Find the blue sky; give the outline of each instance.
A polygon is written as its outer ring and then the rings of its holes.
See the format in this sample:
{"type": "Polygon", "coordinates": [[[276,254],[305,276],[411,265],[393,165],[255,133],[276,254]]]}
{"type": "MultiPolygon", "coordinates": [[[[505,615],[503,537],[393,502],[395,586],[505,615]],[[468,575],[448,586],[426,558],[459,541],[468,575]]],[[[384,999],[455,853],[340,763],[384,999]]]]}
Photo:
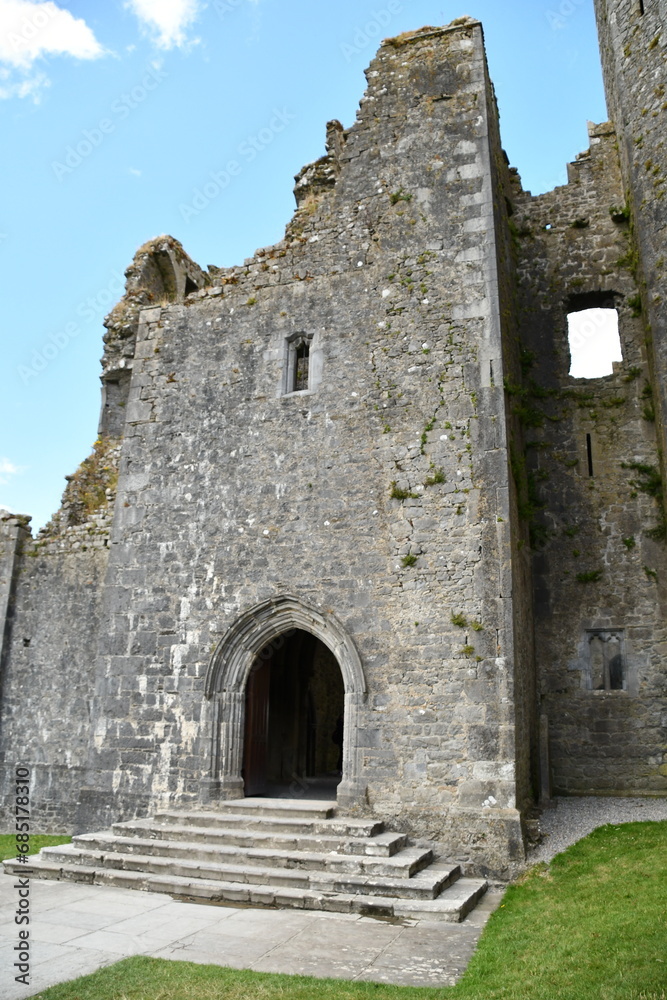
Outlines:
{"type": "Polygon", "coordinates": [[[31,515],[36,529],[58,508],[66,474],[73,472],[95,441],[99,408],[99,361],[102,351],[102,319],[122,293],[123,272],[141,243],[164,232],[176,236],[199,264],[232,265],[280,238],[293,210],[293,176],[306,163],[322,155],[326,121],[334,117],[351,126],[365,84],[363,72],[383,37],[468,14],[483,20],[491,71],[499,100],[504,146],[528,189],[537,193],[566,182],[565,165],[587,146],[586,120],[603,121],[606,115],[591,0],[336,0],[335,5],[306,0],[110,0],[104,3],[0,0],[0,104],[4,198],[0,210],[0,506],[31,515]],[[189,212],[196,190],[231,159],[241,159],[242,171],[203,210],[189,212]],[[243,143],[256,145],[256,155],[238,155],[243,143]]]}

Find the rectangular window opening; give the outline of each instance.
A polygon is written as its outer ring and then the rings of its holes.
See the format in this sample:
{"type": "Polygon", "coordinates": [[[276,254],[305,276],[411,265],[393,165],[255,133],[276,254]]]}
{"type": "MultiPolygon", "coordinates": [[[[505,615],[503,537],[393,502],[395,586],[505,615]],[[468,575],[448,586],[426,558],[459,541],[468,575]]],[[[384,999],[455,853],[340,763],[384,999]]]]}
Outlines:
{"type": "Polygon", "coordinates": [[[570,375],[576,378],[598,378],[613,374],[613,363],[623,361],[619,330],[619,320],[617,308],[597,307],[575,309],[568,313],[568,337],[571,360],[570,375]]]}
{"type": "Polygon", "coordinates": [[[644,6],[644,0],[639,0],[639,14],[643,16],[645,11],[644,6]]]}
{"type": "Polygon", "coordinates": [[[308,388],[309,365],[309,343],[304,340],[296,348],[294,383],[293,391],[300,391],[308,388]]]}
{"type": "Polygon", "coordinates": [[[287,360],[284,385],[284,392],[287,394],[304,391],[310,389],[310,352],[312,338],[305,334],[298,334],[289,340],[287,346],[287,360]]]}
{"type": "Polygon", "coordinates": [[[590,676],[590,690],[608,691],[626,690],[626,668],[624,646],[624,632],[621,628],[616,630],[589,630],[587,634],[588,640],[590,676]]]}

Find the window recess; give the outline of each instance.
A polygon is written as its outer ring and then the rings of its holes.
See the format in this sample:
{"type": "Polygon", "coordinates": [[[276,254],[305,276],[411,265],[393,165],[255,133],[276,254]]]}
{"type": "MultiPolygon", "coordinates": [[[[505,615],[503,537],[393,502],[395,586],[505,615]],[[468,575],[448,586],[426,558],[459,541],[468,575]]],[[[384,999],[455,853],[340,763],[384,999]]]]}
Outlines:
{"type": "Polygon", "coordinates": [[[606,630],[591,630],[587,631],[588,648],[590,689],[596,691],[614,691],[627,690],[624,631],[620,629],[610,629],[606,630]]]}
{"type": "Polygon", "coordinates": [[[284,383],[284,394],[306,391],[311,388],[311,355],[312,337],[304,333],[298,333],[287,341],[287,356],[284,383]]]}
{"type": "Polygon", "coordinates": [[[619,315],[614,303],[615,297],[613,292],[593,292],[570,296],[568,304],[567,315],[568,335],[571,363],[569,374],[576,378],[598,378],[613,374],[613,363],[623,361],[619,329],[619,315]]]}

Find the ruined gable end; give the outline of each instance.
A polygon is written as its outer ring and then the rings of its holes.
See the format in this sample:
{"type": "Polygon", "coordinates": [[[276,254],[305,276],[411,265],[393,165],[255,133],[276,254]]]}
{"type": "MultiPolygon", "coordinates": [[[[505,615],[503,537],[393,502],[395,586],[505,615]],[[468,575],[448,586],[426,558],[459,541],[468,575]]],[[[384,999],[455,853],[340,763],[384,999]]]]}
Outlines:
{"type": "Polygon", "coordinates": [[[1,742],[33,770],[32,808],[47,826],[90,831],[166,809],[224,810],[245,796],[326,797],[344,822],[383,823],[418,852],[425,843],[472,875],[508,879],[526,862],[526,820],[552,794],[667,795],[665,668],[665,320],[662,293],[664,118],[656,76],[664,46],[655,1],[596,3],[611,121],[589,125],[589,146],[568,168],[568,184],[533,197],[506,162],[480,22],[468,17],[386,39],[367,69],[367,88],[352,126],[327,123],[324,155],[295,176],[296,209],[281,240],[233,267],[200,269],[171,236],[141,246],[128,270],[125,296],[105,321],[102,410],[95,451],[68,480],[62,508],[36,540],[19,518],[0,518],[0,612],[3,616],[1,742]],[[594,373],[578,360],[581,349],[601,365],[594,373]]]}

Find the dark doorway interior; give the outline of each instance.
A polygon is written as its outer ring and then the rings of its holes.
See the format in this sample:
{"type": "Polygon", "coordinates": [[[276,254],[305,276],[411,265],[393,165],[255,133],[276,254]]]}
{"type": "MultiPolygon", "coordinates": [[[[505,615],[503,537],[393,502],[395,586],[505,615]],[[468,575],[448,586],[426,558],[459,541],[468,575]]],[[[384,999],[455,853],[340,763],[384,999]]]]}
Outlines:
{"type": "Polygon", "coordinates": [[[243,775],[246,795],[264,795],[296,797],[332,797],[340,780],[342,765],[344,686],[338,662],[327,646],[310,633],[299,629],[277,638],[259,654],[250,673],[246,689],[246,712],[243,775]]]}

